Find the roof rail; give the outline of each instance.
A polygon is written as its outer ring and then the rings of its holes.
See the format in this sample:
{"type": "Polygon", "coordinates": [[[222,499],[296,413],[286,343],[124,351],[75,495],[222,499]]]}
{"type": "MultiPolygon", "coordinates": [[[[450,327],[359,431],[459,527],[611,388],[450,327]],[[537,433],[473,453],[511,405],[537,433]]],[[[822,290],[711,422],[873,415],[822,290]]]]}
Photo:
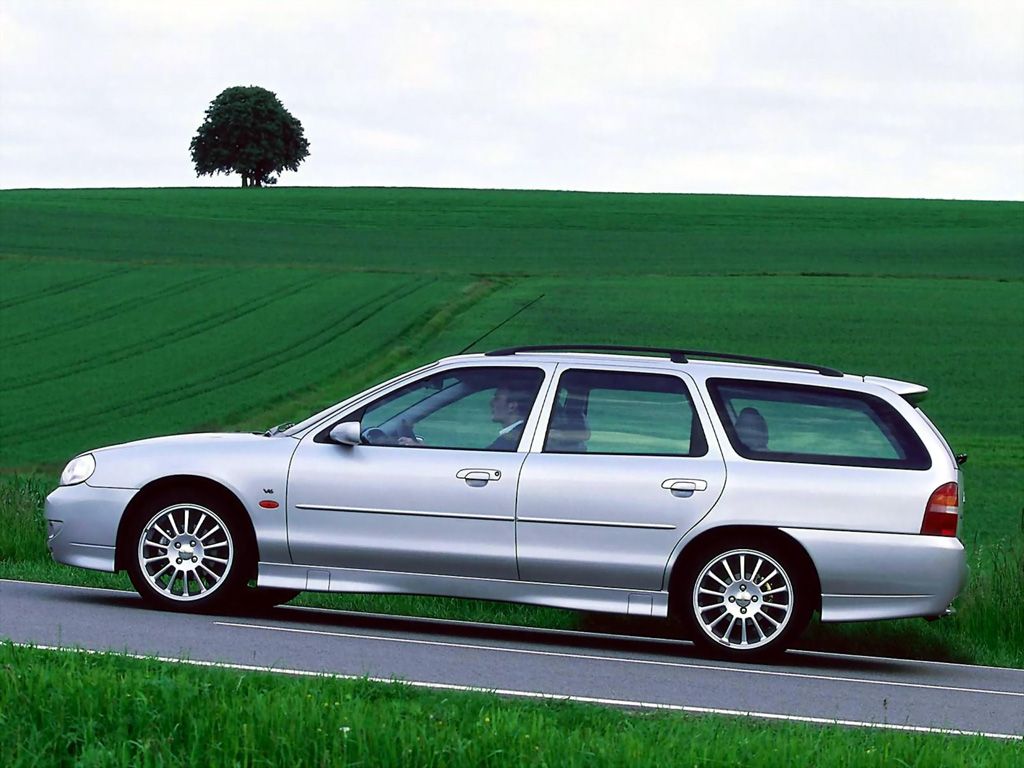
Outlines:
{"type": "Polygon", "coordinates": [[[767,365],[814,371],[825,376],[842,377],[844,373],[832,368],[805,363],[735,354],[709,351],[652,347],[593,344],[533,345],[503,348],[486,352],[484,356],[505,356],[528,352],[585,351],[601,352],[650,353],[668,355],[673,363],[687,363],[693,357],[767,365]]]}

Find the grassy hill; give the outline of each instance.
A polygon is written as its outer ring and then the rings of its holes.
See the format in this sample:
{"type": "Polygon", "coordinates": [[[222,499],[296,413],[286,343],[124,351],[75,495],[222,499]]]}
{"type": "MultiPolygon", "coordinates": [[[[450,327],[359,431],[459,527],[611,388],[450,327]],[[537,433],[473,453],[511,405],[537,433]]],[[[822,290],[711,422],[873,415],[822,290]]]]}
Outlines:
{"type": "MultiPolygon", "coordinates": [[[[65,460],[90,447],[160,434],[207,429],[256,429],[298,418],[396,372],[462,349],[486,334],[476,349],[531,342],[594,342],[695,347],[795,359],[924,383],[933,391],[924,408],[958,451],[968,451],[965,539],[984,564],[992,546],[1020,541],[1024,454],[1024,203],[404,189],[279,189],[37,190],[0,192],[0,472],[46,471],[51,482],[65,460]]],[[[17,559],[0,541],[0,561],[17,559]]]]}
{"type": "Polygon", "coordinates": [[[219,427],[258,428],[302,415],[385,375],[463,348],[539,296],[545,297],[485,339],[478,348],[515,343],[575,341],[687,346],[811,360],[853,371],[921,381],[933,389],[926,409],[959,450],[971,452],[971,516],[983,515],[989,532],[993,503],[1016,515],[1009,493],[1024,450],[1024,203],[404,189],[281,189],[37,190],[0,192],[0,407],[7,436],[0,445],[0,467],[54,467],[75,453],[93,446],[161,433],[219,427]]]}
{"type": "Polygon", "coordinates": [[[1024,275],[1021,203],[874,199],[367,188],[279,189],[34,190],[0,192],[0,253],[116,262],[215,265],[319,266],[346,270],[464,274],[553,275],[576,279],[596,276],[761,274],[896,275],[1021,279],[1024,275]]]}

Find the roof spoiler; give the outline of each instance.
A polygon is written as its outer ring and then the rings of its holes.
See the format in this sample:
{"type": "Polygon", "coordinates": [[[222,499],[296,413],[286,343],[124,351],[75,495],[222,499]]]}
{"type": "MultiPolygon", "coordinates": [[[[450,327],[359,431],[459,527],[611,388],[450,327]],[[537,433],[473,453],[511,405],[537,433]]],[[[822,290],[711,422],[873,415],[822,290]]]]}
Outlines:
{"type": "Polygon", "coordinates": [[[881,386],[890,390],[901,396],[911,404],[916,405],[923,401],[926,397],[929,391],[927,387],[915,383],[881,377],[871,376],[863,376],[863,380],[867,383],[881,386]]]}

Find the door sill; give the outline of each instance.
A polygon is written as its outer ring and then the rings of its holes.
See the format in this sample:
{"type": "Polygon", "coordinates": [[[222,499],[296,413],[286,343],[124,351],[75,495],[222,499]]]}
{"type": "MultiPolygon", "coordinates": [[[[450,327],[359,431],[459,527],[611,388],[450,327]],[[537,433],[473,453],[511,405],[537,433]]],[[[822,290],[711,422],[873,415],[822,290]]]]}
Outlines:
{"type": "Polygon", "coordinates": [[[537,605],[575,610],[659,617],[668,617],[668,592],[654,591],[455,576],[354,569],[294,564],[259,562],[257,586],[328,592],[411,594],[489,600],[537,605]]]}

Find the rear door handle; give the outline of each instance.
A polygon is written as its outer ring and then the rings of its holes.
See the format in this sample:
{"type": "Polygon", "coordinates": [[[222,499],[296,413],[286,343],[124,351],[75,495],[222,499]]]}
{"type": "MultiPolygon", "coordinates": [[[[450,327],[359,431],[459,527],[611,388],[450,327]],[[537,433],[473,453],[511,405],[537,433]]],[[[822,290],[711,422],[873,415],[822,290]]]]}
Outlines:
{"type": "Polygon", "coordinates": [[[706,490],[708,486],[707,481],[700,479],[669,478],[664,481],[661,487],[668,490],[675,496],[683,498],[689,497],[696,491],[702,491],[706,490]]]}
{"type": "Polygon", "coordinates": [[[456,478],[465,480],[467,484],[476,486],[483,485],[491,481],[496,481],[500,479],[501,475],[501,470],[474,468],[460,469],[456,474],[456,478]]]}

